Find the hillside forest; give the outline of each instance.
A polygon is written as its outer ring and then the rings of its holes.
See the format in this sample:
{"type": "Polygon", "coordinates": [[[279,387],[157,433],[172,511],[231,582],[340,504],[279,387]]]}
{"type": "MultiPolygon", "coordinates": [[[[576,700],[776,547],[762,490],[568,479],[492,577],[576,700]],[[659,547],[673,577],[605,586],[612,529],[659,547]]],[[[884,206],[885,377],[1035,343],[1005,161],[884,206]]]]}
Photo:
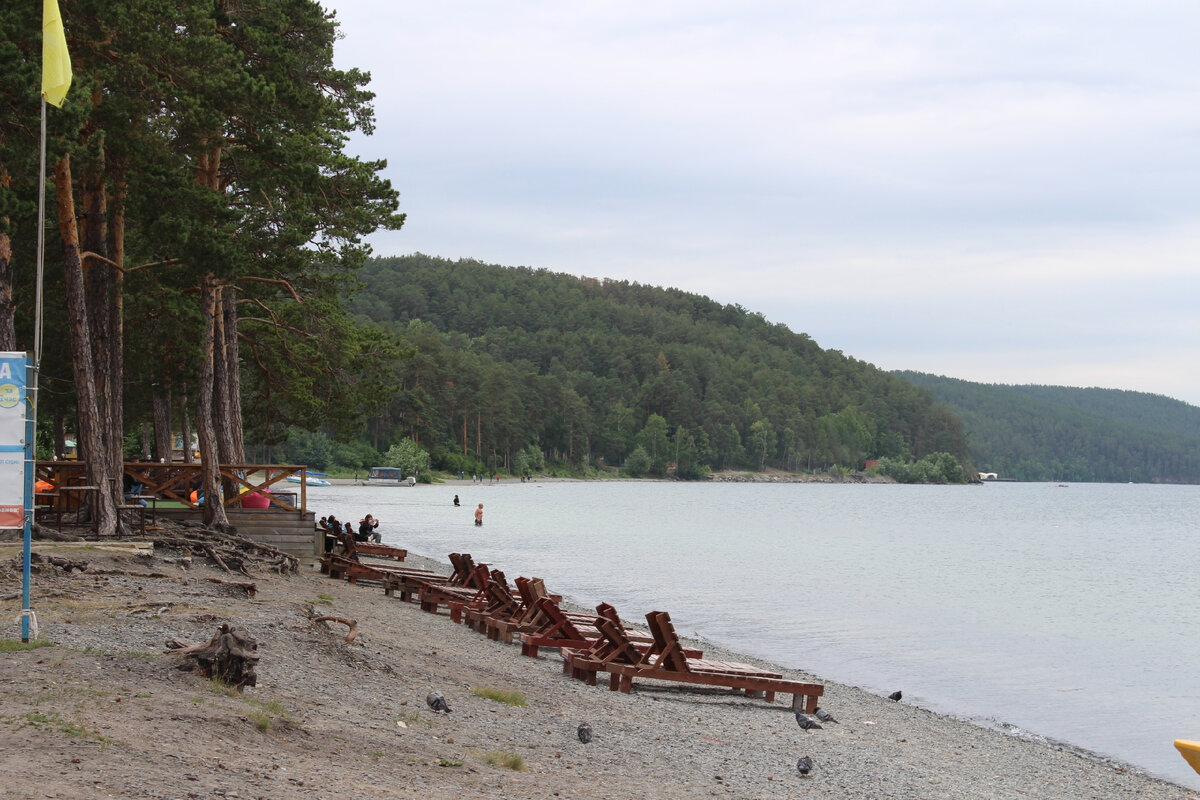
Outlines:
{"type": "Polygon", "coordinates": [[[970,457],[980,471],[995,472],[1002,478],[1029,481],[1070,481],[1200,483],[1200,408],[1164,396],[1121,390],[1035,385],[1003,385],[974,383],[957,379],[914,372],[895,373],[926,390],[963,420],[970,444],[970,457]]]}
{"type": "Polygon", "coordinates": [[[623,467],[626,473],[698,478],[713,470],[858,471],[872,458],[900,467],[927,458],[924,479],[961,481],[968,448],[957,418],[913,385],[743,309],[678,290],[416,254],[368,261],[358,275],[363,286],[350,297],[349,310],[357,320],[399,340],[408,352],[393,362],[395,394],[366,424],[365,443],[381,454],[405,438],[429,453],[433,467],[451,471],[526,473],[550,460],[576,470],[623,467]]]}

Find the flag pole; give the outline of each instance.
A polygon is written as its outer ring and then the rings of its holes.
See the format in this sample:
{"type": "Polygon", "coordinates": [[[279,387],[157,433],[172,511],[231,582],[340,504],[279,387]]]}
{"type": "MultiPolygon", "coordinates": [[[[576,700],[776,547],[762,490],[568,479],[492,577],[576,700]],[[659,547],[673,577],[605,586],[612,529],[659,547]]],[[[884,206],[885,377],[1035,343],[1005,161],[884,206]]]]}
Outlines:
{"type": "Polygon", "coordinates": [[[28,360],[26,380],[26,401],[24,495],[25,503],[23,551],[21,635],[22,642],[30,642],[30,625],[33,614],[31,607],[31,557],[32,525],[35,512],[34,487],[36,472],[36,430],[37,396],[42,348],[45,225],[46,128],[47,116],[45,95],[41,96],[40,107],[39,181],[38,200],[34,345],[32,358],[28,360]]]}

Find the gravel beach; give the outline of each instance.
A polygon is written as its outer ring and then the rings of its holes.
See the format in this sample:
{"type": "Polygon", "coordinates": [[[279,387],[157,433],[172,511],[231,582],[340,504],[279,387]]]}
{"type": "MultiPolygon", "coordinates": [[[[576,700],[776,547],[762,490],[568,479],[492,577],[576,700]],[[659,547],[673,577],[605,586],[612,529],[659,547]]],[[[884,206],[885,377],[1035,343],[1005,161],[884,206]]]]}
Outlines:
{"type": "MultiPolygon", "coordinates": [[[[0,763],[3,798],[436,798],[1063,798],[1200,800],[1199,794],[1072,748],[1019,738],[826,681],[821,705],[839,721],[811,731],[801,731],[782,696],[774,705],[728,692],[640,682],[629,696],[565,677],[557,652],[526,659],[517,646],[500,643],[385,594],[377,586],[332,581],[308,564],[295,575],[233,576],[203,558],[158,550],[35,542],[35,552],[85,563],[82,570],[35,563],[33,603],[41,637],[54,645],[0,655],[0,763]],[[163,653],[167,639],[207,642],[224,622],[238,623],[258,639],[258,684],[239,695],[176,667],[180,659],[163,653]],[[509,705],[484,696],[486,689],[521,692],[525,706],[509,705]],[[352,643],[343,624],[310,621],[314,614],[350,618],[358,624],[352,643]],[[433,689],[445,695],[451,713],[434,714],[424,700],[433,689]],[[255,596],[213,579],[255,582],[255,596]],[[586,720],[595,734],[590,744],[581,742],[576,729],[586,720]],[[807,777],[795,770],[802,755],[814,762],[807,777]]],[[[20,608],[20,546],[0,544],[0,603],[15,639],[20,608]]],[[[450,572],[445,564],[412,556],[408,563],[450,572]]],[[[708,656],[750,661],[700,644],[708,656]]],[[[648,609],[620,609],[636,620],[648,609]]]]}

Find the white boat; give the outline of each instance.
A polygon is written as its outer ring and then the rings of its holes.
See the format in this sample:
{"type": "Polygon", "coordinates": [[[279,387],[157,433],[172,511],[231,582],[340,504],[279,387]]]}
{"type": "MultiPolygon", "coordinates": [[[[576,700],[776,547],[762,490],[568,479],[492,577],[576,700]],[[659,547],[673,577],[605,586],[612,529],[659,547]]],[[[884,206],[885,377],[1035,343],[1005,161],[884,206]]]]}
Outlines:
{"type": "MultiPolygon", "coordinates": [[[[325,479],[309,473],[305,477],[304,483],[308,486],[332,486],[331,482],[325,479]]],[[[284,479],[287,482],[301,484],[301,479],[299,475],[290,475],[284,479]]]]}
{"type": "Polygon", "coordinates": [[[369,485],[386,485],[413,486],[416,482],[415,477],[411,476],[403,477],[401,468],[387,467],[372,467],[369,473],[367,483],[369,485]]]}

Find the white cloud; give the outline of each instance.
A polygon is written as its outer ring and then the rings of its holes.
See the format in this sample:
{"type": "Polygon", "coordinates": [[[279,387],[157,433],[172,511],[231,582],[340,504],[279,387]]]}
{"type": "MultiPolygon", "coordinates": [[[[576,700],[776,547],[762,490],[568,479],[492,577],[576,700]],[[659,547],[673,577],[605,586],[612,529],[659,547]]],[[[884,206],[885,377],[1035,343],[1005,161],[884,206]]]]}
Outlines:
{"type": "Polygon", "coordinates": [[[384,3],[373,0],[334,0],[346,34],[338,62],[372,70],[379,125],[376,136],[354,143],[364,156],[385,157],[410,219],[403,231],[375,237],[377,253],[421,252],[676,286],[759,311],[846,353],[887,366],[1022,382],[1059,373],[1065,382],[1165,391],[1200,405],[1200,377],[1191,366],[1200,338],[1189,312],[1199,302],[1200,202],[1193,177],[1200,172],[1200,52],[1194,42],[1200,8],[1191,3],[971,2],[780,2],[384,3]],[[977,341],[964,334],[980,325],[1005,333],[977,341]]]}

